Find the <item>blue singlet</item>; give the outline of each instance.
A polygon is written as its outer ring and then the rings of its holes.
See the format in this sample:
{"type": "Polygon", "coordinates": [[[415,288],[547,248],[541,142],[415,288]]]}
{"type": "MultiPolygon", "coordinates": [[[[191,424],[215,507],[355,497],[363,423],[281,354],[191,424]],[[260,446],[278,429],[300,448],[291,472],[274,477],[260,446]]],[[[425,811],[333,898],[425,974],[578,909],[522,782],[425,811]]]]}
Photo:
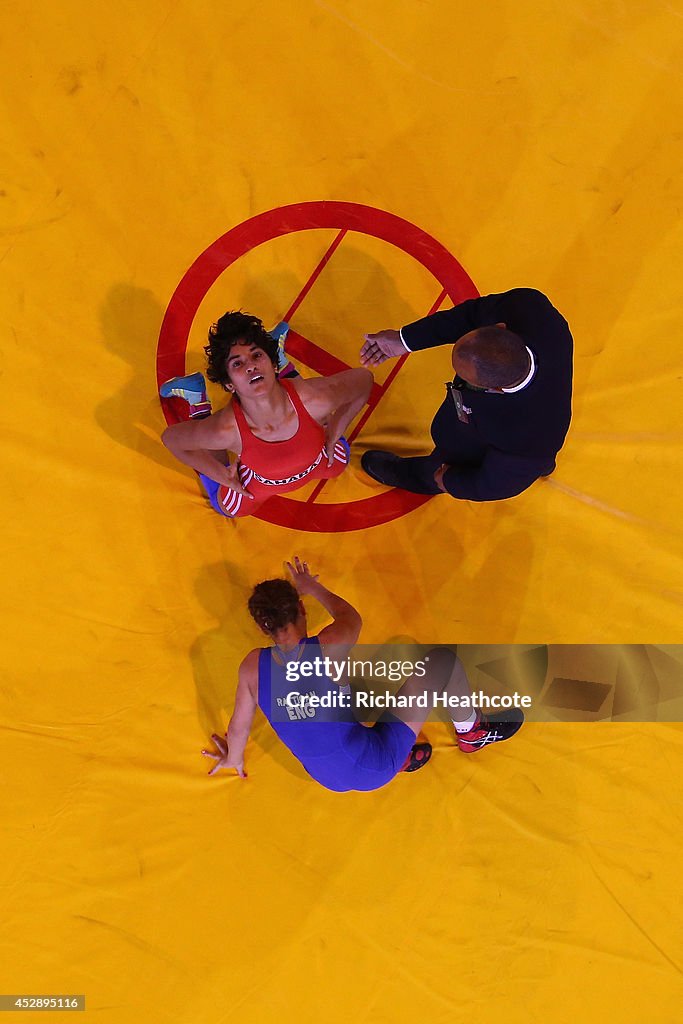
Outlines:
{"type": "MultiPolygon", "coordinates": [[[[339,694],[340,686],[327,677],[311,676],[296,683],[286,682],[286,667],[277,665],[272,656],[273,648],[265,648],[260,651],[258,678],[258,704],[278,736],[303,766],[310,776],[326,788],[338,792],[375,790],[388,783],[401,769],[415,741],[415,734],[406,724],[390,716],[369,728],[348,719],[351,711],[340,708],[319,708],[307,707],[305,712],[293,707],[288,709],[286,699],[289,693],[339,694]]],[[[304,648],[299,665],[323,656],[318,637],[304,639],[304,648]]]]}

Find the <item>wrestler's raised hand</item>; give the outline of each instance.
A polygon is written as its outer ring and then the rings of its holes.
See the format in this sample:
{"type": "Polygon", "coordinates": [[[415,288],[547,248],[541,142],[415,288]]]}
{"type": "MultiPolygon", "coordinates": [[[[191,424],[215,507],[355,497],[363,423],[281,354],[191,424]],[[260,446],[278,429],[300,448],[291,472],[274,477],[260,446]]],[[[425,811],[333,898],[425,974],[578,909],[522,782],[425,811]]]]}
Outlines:
{"type": "Polygon", "coordinates": [[[298,556],[294,556],[294,563],[287,562],[286,564],[292,577],[293,583],[297,591],[301,596],[315,592],[318,579],[318,575],[312,575],[309,570],[307,562],[301,562],[298,556]]]}
{"type": "Polygon", "coordinates": [[[226,732],[225,739],[216,734],[212,734],[212,738],[219,752],[218,754],[205,749],[201,751],[204,756],[211,758],[217,762],[210,770],[208,774],[213,775],[221,769],[235,769],[241,778],[248,778],[244,768],[244,764],[243,759],[235,759],[231,758],[228,746],[226,732]]]}
{"type": "Polygon", "coordinates": [[[407,351],[401,340],[399,331],[393,330],[384,330],[377,333],[365,335],[365,342],[360,351],[360,361],[365,366],[378,365],[388,359],[407,354],[407,351]]]}

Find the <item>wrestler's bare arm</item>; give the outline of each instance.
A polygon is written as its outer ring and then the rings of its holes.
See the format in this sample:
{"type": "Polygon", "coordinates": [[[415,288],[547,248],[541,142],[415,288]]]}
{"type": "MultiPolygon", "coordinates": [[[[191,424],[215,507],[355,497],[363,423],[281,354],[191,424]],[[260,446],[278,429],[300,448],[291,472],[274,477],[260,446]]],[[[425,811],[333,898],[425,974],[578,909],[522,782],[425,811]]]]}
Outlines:
{"type": "Polygon", "coordinates": [[[327,423],[331,415],[336,412],[343,413],[343,423],[340,434],[368,400],[374,379],[371,371],[364,368],[353,368],[327,377],[295,378],[293,382],[308,412],[319,424],[327,423]]]}
{"type": "Polygon", "coordinates": [[[164,444],[178,460],[214,480],[241,493],[246,493],[239,483],[236,473],[236,463],[231,467],[226,467],[212,452],[229,451],[239,456],[241,449],[241,441],[233,410],[229,406],[208,417],[189,421],[170,426],[163,432],[162,439],[164,444]]]}
{"type": "Polygon", "coordinates": [[[258,699],[258,666],[260,650],[254,649],[244,659],[239,667],[237,688],[234,709],[224,738],[213,733],[212,737],[218,749],[218,754],[204,749],[202,753],[216,762],[208,774],[212,775],[221,769],[236,769],[239,776],[246,778],[247,774],[244,768],[244,752],[249,736],[258,699]]]}

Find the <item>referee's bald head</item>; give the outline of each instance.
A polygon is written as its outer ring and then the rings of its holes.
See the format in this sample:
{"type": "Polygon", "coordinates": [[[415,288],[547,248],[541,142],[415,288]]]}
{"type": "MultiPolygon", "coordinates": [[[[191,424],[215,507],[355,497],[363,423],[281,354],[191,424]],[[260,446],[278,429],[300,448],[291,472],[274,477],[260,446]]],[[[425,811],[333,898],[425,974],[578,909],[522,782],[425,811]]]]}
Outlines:
{"type": "Polygon", "coordinates": [[[531,361],[526,345],[520,336],[507,329],[506,325],[500,324],[476,329],[463,336],[454,344],[452,360],[455,372],[464,380],[475,387],[490,389],[513,387],[522,382],[529,372],[531,361]]]}

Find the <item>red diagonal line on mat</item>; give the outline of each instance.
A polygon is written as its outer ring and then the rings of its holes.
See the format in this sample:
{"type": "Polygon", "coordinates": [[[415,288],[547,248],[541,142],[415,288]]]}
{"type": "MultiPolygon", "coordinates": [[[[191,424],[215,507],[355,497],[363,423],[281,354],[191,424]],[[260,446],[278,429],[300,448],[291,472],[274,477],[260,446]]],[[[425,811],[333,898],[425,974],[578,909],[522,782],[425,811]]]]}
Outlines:
{"type": "MultiPolygon", "coordinates": [[[[376,386],[372,393],[365,412],[347,439],[350,445],[360,432],[380,401],[386,394],[406,360],[408,352],[405,356],[401,356],[384,382],[382,386],[376,386]]],[[[323,479],[316,486],[307,500],[307,503],[313,503],[328,481],[323,479]]],[[[439,307],[448,294],[445,288],[441,292],[427,315],[432,315],[439,307]]]]}
{"type": "MultiPolygon", "coordinates": [[[[325,349],[319,346],[297,332],[290,328],[287,337],[287,351],[292,357],[301,362],[322,376],[329,376],[350,369],[349,365],[325,349]]],[[[377,394],[377,402],[381,396],[380,386],[373,383],[373,388],[371,392],[371,399],[377,394]]]]}
{"type": "Polygon", "coordinates": [[[290,307],[284,315],[282,319],[289,322],[291,318],[299,307],[322,271],[338,247],[348,230],[343,228],[336,237],[316,268],[290,307]]]}

